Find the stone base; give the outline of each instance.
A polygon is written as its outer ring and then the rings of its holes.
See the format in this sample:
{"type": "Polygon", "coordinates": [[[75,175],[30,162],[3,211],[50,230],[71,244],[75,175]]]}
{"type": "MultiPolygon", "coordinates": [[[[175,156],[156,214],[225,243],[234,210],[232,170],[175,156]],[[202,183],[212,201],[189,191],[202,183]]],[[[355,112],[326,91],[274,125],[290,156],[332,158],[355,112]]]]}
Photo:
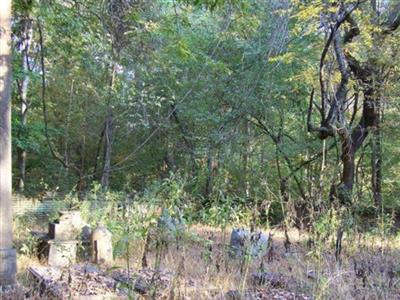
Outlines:
{"type": "Polygon", "coordinates": [[[78,241],[74,240],[66,241],[58,241],[52,240],[48,242],[50,247],[49,251],[49,255],[48,262],[49,266],[58,267],[68,267],[76,262],[76,258],[77,248],[78,241]]]}
{"type": "Polygon", "coordinates": [[[9,249],[0,249],[0,286],[14,285],[16,282],[16,274],[17,270],[16,261],[16,250],[11,248],[9,249]]]}

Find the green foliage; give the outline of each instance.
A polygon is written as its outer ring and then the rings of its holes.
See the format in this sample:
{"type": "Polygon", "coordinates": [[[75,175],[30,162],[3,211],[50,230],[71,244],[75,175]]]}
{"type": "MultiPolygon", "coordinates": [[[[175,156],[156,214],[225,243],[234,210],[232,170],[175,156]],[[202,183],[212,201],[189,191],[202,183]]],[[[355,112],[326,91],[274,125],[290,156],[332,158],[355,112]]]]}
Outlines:
{"type": "Polygon", "coordinates": [[[240,224],[242,222],[249,223],[249,210],[245,207],[244,199],[240,199],[225,195],[222,192],[213,202],[210,207],[202,212],[201,221],[208,224],[215,226],[219,226],[223,228],[230,225],[240,224]]]}
{"type": "Polygon", "coordinates": [[[32,256],[32,257],[37,255],[39,240],[37,237],[30,235],[25,238],[19,250],[21,253],[27,256],[32,256]]]}
{"type": "Polygon", "coordinates": [[[99,224],[103,224],[113,233],[114,255],[120,257],[124,257],[130,253],[134,248],[132,242],[145,240],[148,229],[156,224],[157,220],[156,208],[151,203],[147,203],[138,199],[130,199],[127,194],[120,192],[108,192],[104,193],[99,184],[94,184],[91,190],[83,200],[79,201],[79,209],[83,217],[92,228],[96,228],[99,224]]]}
{"type": "Polygon", "coordinates": [[[336,233],[340,225],[340,220],[338,212],[332,209],[322,215],[321,214],[317,220],[315,220],[313,228],[315,236],[316,236],[316,240],[321,242],[323,243],[330,238],[335,236],[336,233]]]}
{"type": "MultiPolygon", "coordinates": [[[[324,158],[321,154],[322,142],[307,132],[307,114],[310,91],[315,90],[316,112],[319,106],[319,62],[326,38],[322,25],[322,15],[338,11],[333,1],[245,1],[233,0],[131,1],[129,5],[122,0],[115,12],[107,8],[109,3],[91,0],[72,4],[64,1],[17,1],[13,2],[15,12],[13,25],[14,37],[13,134],[14,158],[19,150],[27,150],[26,185],[25,192],[36,195],[46,190],[56,190],[65,197],[69,207],[81,206],[92,226],[99,221],[109,222],[119,241],[123,241],[137,228],[143,238],[149,224],[154,222],[152,211],[157,207],[168,208],[174,218],[182,216],[190,223],[201,221],[220,226],[251,221],[255,210],[264,210],[257,215],[260,225],[281,223],[289,215],[293,224],[307,223],[312,218],[317,219],[317,233],[330,230],[328,221],[322,221],[332,207],[329,198],[330,186],[340,182],[340,142],[336,139],[327,139],[324,158]],[[104,194],[97,182],[101,181],[104,165],[105,134],[103,130],[109,106],[113,116],[111,174],[109,191],[104,194]],[[33,20],[33,43],[29,54],[31,71],[25,75],[21,65],[21,52],[17,46],[22,37],[23,21],[29,15],[33,20]],[[27,126],[21,126],[19,84],[26,75],[30,78],[28,89],[29,108],[27,126]],[[111,221],[110,217],[120,212],[115,206],[129,198],[134,212],[125,212],[133,221],[121,226],[122,218],[111,221]],[[41,58],[43,53],[45,68],[45,101],[47,105],[48,140],[45,135],[42,105],[41,58]],[[281,184],[284,178],[287,183],[287,201],[282,205],[281,184]],[[147,203],[143,219],[133,215],[141,209],[136,203],[147,203]],[[110,88],[111,66],[116,63],[114,83],[110,88]],[[40,45],[39,20],[42,28],[43,52],[40,45]],[[49,149],[49,143],[58,159],[54,159],[49,149]],[[59,163],[61,159],[69,168],[59,163]]],[[[386,74],[381,87],[385,106],[382,127],[382,185],[383,211],[399,210],[399,148],[391,141],[400,136],[397,124],[398,116],[398,32],[386,35],[380,40],[376,38],[382,33],[378,27],[388,15],[386,11],[376,18],[368,0],[352,13],[362,33],[344,49],[363,64],[367,61],[386,74]]],[[[356,183],[353,193],[338,188],[340,196],[353,211],[357,222],[376,208],[371,194],[371,148],[366,146],[357,153],[356,183]]],[[[337,86],[339,75],[332,51],[328,51],[327,58],[332,74],[332,86],[337,86]]],[[[348,97],[361,87],[352,77],[348,97]]],[[[360,92],[359,111],[355,116],[354,125],[360,120],[362,96],[360,92]]],[[[311,123],[318,124],[319,112],[311,114],[311,123]]],[[[18,162],[15,158],[13,173],[18,174],[18,162]]],[[[350,30],[346,21],[342,30],[350,30]]]]}

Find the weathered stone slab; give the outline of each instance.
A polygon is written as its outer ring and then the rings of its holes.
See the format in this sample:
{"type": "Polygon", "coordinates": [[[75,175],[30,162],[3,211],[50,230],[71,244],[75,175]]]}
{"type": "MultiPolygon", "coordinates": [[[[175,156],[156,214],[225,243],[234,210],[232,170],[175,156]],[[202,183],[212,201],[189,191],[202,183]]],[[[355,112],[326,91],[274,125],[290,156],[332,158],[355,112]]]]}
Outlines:
{"type": "Polygon", "coordinates": [[[15,275],[17,270],[16,261],[16,250],[11,248],[7,249],[0,249],[0,281],[4,286],[8,285],[12,285],[15,284],[15,275]]]}
{"type": "Polygon", "coordinates": [[[65,241],[49,240],[49,254],[48,263],[50,266],[64,268],[62,267],[67,267],[76,262],[76,257],[77,247],[78,241],[75,240],[65,241]]]}
{"type": "Polygon", "coordinates": [[[49,224],[49,238],[57,240],[74,240],[82,234],[82,229],[87,225],[82,219],[79,211],[61,211],[59,219],[55,222],[49,224]]]}
{"type": "Polygon", "coordinates": [[[239,257],[245,255],[246,253],[254,256],[258,256],[264,254],[268,246],[269,241],[268,236],[261,232],[254,232],[252,233],[245,229],[239,228],[233,228],[231,235],[230,243],[231,251],[231,255],[235,257],[239,257]]]}
{"type": "Polygon", "coordinates": [[[99,264],[112,264],[113,260],[112,234],[108,229],[103,226],[98,226],[93,232],[91,236],[91,252],[92,262],[99,264]]]}
{"type": "Polygon", "coordinates": [[[58,240],[72,240],[76,238],[79,234],[79,229],[75,228],[75,227],[68,223],[50,223],[49,226],[49,236],[51,239],[58,240]]]}
{"type": "Polygon", "coordinates": [[[185,224],[183,218],[179,217],[172,217],[168,209],[164,208],[158,220],[157,227],[164,230],[172,232],[172,233],[177,232],[181,232],[185,230],[185,224]]]}
{"type": "Polygon", "coordinates": [[[186,229],[185,223],[182,217],[172,217],[168,209],[163,209],[162,213],[158,219],[156,233],[161,241],[165,243],[174,242],[179,242],[183,235],[186,229]]]}

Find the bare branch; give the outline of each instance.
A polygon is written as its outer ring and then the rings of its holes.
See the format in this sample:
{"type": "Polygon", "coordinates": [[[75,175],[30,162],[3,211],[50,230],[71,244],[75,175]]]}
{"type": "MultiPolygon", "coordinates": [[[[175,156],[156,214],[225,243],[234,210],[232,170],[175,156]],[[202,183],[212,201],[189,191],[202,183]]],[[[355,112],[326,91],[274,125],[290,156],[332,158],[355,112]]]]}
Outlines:
{"type": "Polygon", "coordinates": [[[313,104],[314,92],[314,87],[311,92],[310,97],[308,109],[307,116],[307,128],[308,132],[311,132],[316,130],[316,128],[312,125],[311,121],[311,117],[313,104]]]}

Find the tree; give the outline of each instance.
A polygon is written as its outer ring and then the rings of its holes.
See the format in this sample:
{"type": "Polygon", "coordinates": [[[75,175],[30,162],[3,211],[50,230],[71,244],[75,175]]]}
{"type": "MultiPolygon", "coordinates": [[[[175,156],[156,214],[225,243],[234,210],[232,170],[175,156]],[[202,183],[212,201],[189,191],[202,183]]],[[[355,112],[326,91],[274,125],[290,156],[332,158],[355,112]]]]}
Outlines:
{"type": "MultiPolygon", "coordinates": [[[[33,36],[29,56],[34,63],[26,73],[22,51],[15,51],[13,103],[14,149],[28,150],[26,177],[30,179],[24,193],[55,189],[66,193],[76,189],[82,197],[94,181],[100,181],[105,189],[126,190],[140,194],[153,182],[162,180],[171,174],[187,183],[185,190],[198,209],[205,210],[218,204],[218,199],[231,198],[233,205],[255,210],[269,207],[264,220],[275,223],[287,221],[299,227],[312,229],[314,221],[335,209],[370,213],[373,207],[390,203],[396,210],[397,198],[384,196],[400,187],[396,180],[397,172],[388,160],[396,162],[396,150],[384,136],[399,129],[386,121],[395,122],[398,112],[394,107],[382,109],[374,127],[367,124],[368,103],[386,104],[389,91],[394,96],[399,87],[395,83],[397,58],[395,48],[398,36],[396,29],[396,1],[374,1],[383,7],[374,8],[370,1],[320,1],[200,0],[158,1],[87,0],[17,1],[21,5],[14,20],[14,39],[17,43],[26,28],[17,24],[27,16],[33,20],[33,36]],[[28,138],[24,138],[21,100],[29,99],[28,138]],[[24,80],[30,78],[28,95],[21,92],[24,80]],[[33,8],[27,15],[24,4],[34,2],[33,8]],[[317,83],[321,79],[310,100],[310,87],[317,83]],[[360,140],[351,138],[360,133],[360,140]]],[[[15,173],[22,173],[15,164],[15,173]]]]}
{"type": "MultiPolygon", "coordinates": [[[[323,12],[322,25],[327,33],[327,39],[321,55],[319,72],[320,92],[321,101],[319,105],[314,102],[314,89],[311,94],[308,115],[308,127],[309,131],[317,132],[321,140],[338,135],[341,145],[341,155],[342,169],[340,182],[332,192],[343,207],[350,207],[352,203],[352,195],[356,168],[355,159],[357,151],[361,148],[369,133],[379,128],[380,118],[380,94],[384,78],[382,70],[382,65],[376,55],[371,51],[364,53],[363,61],[356,57],[357,53],[352,53],[349,47],[363,31],[370,36],[373,45],[381,45],[385,43],[385,37],[397,29],[400,24],[400,4],[393,5],[392,9],[384,8],[390,12],[380,16],[381,11],[376,9],[372,2],[372,7],[362,1],[354,2],[341,2],[328,5],[323,12]],[[314,127],[311,123],[311,113],[314,106],[318,108],[320,115],[320,127],[314,127]],[[334,67],[328,65],[327,59],[330,50],[332,48],[334,67]],[[354,13],[357,9],[367,16],[367,21],[361,17],[358,21],[354,13]],[[340,77],[338,82],[334,82],[333,75],[338,73],[340,77]],[[373,25],[375,30],[369,30],[365,25],[373,25]],[[366,22],[363,28],[358,25],[359,21],[366,22]],[[361,110],[358,105],[360,96],[362,100],[361,110]],[[357,123],[355,119],[360,115],[357,123]]],[[[344,229],[342,225],[338,233],[336,251],[336,256],[339,260],[341,248],[341,241],[344,229]]],[[[376,169],[379,165],[379,160],[376,156],[379,150],[375,146],[373,164],[375,169],[373,176],[380,176],[376,169]]],[[[378,181],[375,177],[373,183],[375,200],[380,189],[378,181]]]]}
{"type": "MultiPolygon", "coordinates": [[[[18,25],[19,29],[17,34],[18,40],[16,44],[16,49],[20,54],[20,58],[21,78],[16,79],[20,104],[20,120],[18,136],[19,140],[26,140],[28,113],[30,102],[28,96],[28,88],[29,86],[32,68],[32,62],[30,56],[30,51],[33,35],[33,20],[31,16],[31,12],[33,4],[33,1],[27,2],[19,2],[14,4],[14,19],[19,23],[18,25]],[[21,15],[17,18],[17,7],[20,11],[21,15]]],[[[25,187],[26,171],[27,149],[27,143],[21,142],[18,147],[18,165],[19,169],[18,188],[19,191],[23,192],[25,187]]]]}
{"type": "Polygon", "coordinates": [[[12,189],[11,148],[11,52],[11,0],[1,1],[0,8],[0,286],[7,285],[15,283],[16,267],[16,253],[12,246],[13,235],[12,234],[12,197],[11,193],[12,189]]]}

